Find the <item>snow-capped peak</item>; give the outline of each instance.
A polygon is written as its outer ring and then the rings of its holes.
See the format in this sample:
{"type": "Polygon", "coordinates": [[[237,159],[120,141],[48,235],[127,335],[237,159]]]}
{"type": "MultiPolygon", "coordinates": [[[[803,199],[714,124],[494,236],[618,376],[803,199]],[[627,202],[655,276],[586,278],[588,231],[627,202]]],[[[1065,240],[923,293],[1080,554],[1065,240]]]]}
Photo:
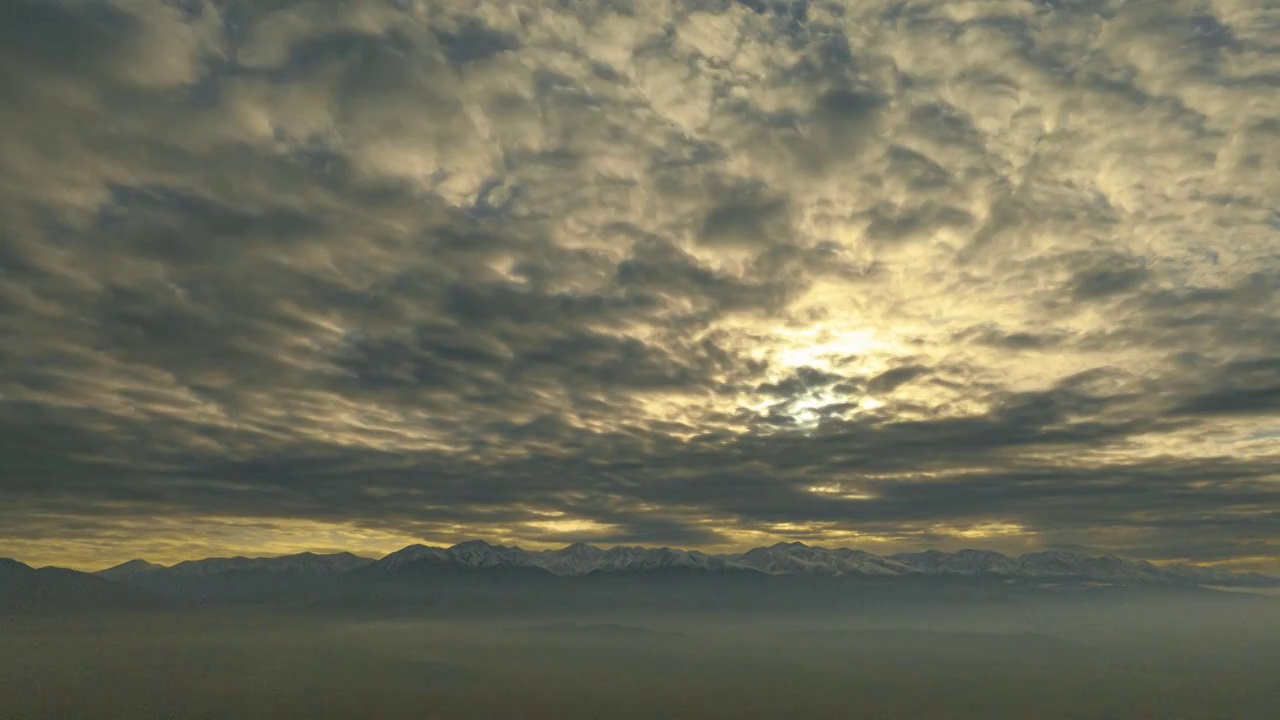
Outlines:
{"type": "Polygon", "coordinates": [[[596,568],[605,552],[599,548],[585,543],[575,543],[558,550],[546,550],[536,554],[530,559],[538,566],[558,575],[582,575],[590,572],[596,568]]]}
{"type": "Polygon", "coordinates": [[[423,563],[433,563],[440,564],[449,562],[448,551],[444,548],[414,544],[392,553],[377,561],[376,567],[383,570],[397,570],[412,565],[423,563]]]}
{"type": "Polygon", "coordinates": [[[470,567],[481,568],[508,567],[508,568],[532,566],[528,552],[516,547],[508,547],[500,545],[492,545],[482,540],[472,540],[455,545],[447,550],[448,555],[457,562],[470,567]]]}
{"type": "Polygon", "coordinates": [[[616,546],[606,549],[579,542],[557,549],[534,551],[473,540],[446,547],[412,544],[375,562],[346,553],[323,555],[309,553],[267,558],[230,557],[183,562],[168,568],[141,560],[131,561],[96,573],[108,579],[129,580],[153,576],[204,577],[237,572],[283,576],[332,576],[367,565],[384,572],[435,567],[542,570],[557,576],[580,576],[595,573],[649,572],[677,569],[706,572],[736,570],[778,575],[816,575],[836,577],[953,576],[990,577],[1044,581],[1081,580],[1125,584],[1180,584],[1195,583],[1230,584],[1243,576],[1210,569],[1182,566],[1160,567],[1148,562],[1127,560],[1113,555],[1093,556],[1071,551],[1051,550],[1010,557],[994,551],[970,549],[948,552],[936,550],[881,556],[861,550],[812,546],[799,542],[784,542],[733,554],[713,554],[667,547],[616,546]]]}
{"type": "Polygon", "coordinates": [[[933,550],[916,553],[904,553],[891,556],[891,559],[898,561],[918,572],[930,574],[977,575],[981,574],[1010,575],[1017,575],[1017,563],[1009,557],[994,551],[966,549],[951,553],[933,550]]]}
{"type": "Polygon", "coordinates": [[[766,548],[755,548],[736,557],[735,562],[747,568],[771,574],[820,574],[837,576],[852,575],[897,575],[909,573],[911,569],[898,562],[862,551],[845,548],[831,549],[820,547],[812,547],[799,542],[779,543],[766,548]]]}

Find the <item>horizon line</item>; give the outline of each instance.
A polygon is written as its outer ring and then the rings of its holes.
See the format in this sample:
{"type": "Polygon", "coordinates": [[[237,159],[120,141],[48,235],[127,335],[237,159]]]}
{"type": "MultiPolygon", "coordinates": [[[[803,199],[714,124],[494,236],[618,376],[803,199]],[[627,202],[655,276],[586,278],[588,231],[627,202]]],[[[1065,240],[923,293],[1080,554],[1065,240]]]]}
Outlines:
{"type": "Polygon", "coordinates": [[[276,554],[250,555],[241,554],[215,555],[188,558],[169,563],[152,562],[143,557],[136,557],[93,569],[56,564],[31,565],[14,556],[0,556],[37,569],[56,568],[96,573],[139,562],[170,568],[187,563],[221,560],[266,560],[310,555],[320,557],[347,555],[375,562],[412,547],[436,548],[449,550],[470,544],[483,544],[489,547],[516,550],[532,553],[560,552],[576,546],[586,546],[605,551],[620,548],[636,548],[648,550],[671,550],[715,557],[739,556],[752,550],[791,546],[830,551],[846,550],[866,553],[881,558],[928,553],[952,555],[963,552],[991,553],[1010,559],[1048,552],[1058,552],[1093,558],[1113,557],[1130,562],[1144,562],[1161,567],[1189,566],[1199,568],[1222,569],[1229,572],[1267,574],[1254,570],[1232,570],[1233,561],[1206,562],[1180,558],[1160,560],[1120,554],[1113,551],[1072,549],[1049,547],[1012,554],[986,548],[967,546],[952,550],[944,550],[934,547],[881,554],[849,546],[807,543],[799,540],[781,541],[767,545],[754,546],[732,552],[711,552],[691,547],[618,543],[614,544],[574,541],[561,546],[538,549],[526,549],[517,544],[505,544],[480,538],[472,538],[449,545],[424,542],[410,543],[378,556],[374,556],[346,550],[319,551],[310,549],[276,554]]]}

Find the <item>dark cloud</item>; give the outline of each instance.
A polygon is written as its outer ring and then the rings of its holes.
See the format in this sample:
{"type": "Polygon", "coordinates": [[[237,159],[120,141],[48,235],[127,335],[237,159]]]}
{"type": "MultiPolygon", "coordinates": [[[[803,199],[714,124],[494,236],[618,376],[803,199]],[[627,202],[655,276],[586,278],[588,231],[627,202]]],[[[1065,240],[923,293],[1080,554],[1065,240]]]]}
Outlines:
{"type": "Polygon", "coordinates": [[[1149,2],[942,3],[529,3],[514,15],[507,4],[16,0],[0,7],[0,166],[0,554],[65,563],[348,546],[374,553],[414,539],[734,546],[790,538],[890,549],[988,544],[1007,549],[1083,545],[1147,557],[1275,565],[1280,552],[1275,443],[1280,434],[1277,108],[1258,89],[1275,85],[1273,11],[1149,2]]]}
{"type": "Polygon", "coordinates": [[[1149,276],[1149,271],[1141,267],[1104,267],[1077,274],[1072,281],[1072,296],[1078,300],[1093,300],[1127,292],[1139,287],[1149,276]]]}
{"type": "Polygon", "coordinates": [[[787,198],[769,195],[766,189],[753,184],[729,189],[724,200],[709,210],[704,219],[701,231],[702,242],[714,245],[727,245],[766,246],[786,242],[791,231],[791,225],[788,213],[787,198]]]}
{"type": "Polygon", "coordinates": [[[444,47],[446,56],[451,64],[463,65],[484,60],[500,53],[517,50],[520,46],[518,39],[506,33],[496,31],[485,26],[477,18],[463,18],[456,31],[438,31],[436,35],[440,43],[444,47]]]}
{"type": "Polygon", "coordinates": [[[891,369],[871,379],[867,386],[872,393],[890,393],[905,384],[928,372],[927,368],[916,366],[908,366],[891,369]]]}
{"type": "Polygon", "coordinates": [[[1280,409],[1280,358],[1262,358],[1264,359],[1233,361],[1213,370],[1211,377],[1217,376],[1212,388],[1185,398],[1175,408],[1175,412],[1193,415],[1253,415],[1263,417],[1276,414],[1280,409]]]}

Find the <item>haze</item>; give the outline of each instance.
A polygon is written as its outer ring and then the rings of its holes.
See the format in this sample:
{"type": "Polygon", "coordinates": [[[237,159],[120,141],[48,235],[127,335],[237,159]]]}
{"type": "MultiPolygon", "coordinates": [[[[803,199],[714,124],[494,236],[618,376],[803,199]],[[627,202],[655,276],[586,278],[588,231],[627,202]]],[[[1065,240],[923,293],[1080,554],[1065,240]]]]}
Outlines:
{"type": "Polygon", "coordinates": [[[116,717],[123,718],[653,718],[1033,718],[1269,720],[1280,707],[1275,671],[1280,665],[1279,602],[1148,601],[864,611],[850,614],[740,613],[484,614],[456,617],[307,616],[253,613],[117,616],[4,623],[4,652],[0,656],[0,718],[116,717]]]}

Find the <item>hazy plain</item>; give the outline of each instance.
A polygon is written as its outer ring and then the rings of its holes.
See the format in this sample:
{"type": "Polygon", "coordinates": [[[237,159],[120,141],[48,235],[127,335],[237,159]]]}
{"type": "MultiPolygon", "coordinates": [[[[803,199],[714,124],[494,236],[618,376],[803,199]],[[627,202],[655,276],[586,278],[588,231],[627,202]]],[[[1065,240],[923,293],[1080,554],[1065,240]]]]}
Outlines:
{"type": "Polygon", "coordinates": [[[1280,715],[1280,600],[1236,596],[1209,600],[1138,598],[1099,603],[1064,602],[838,613],[487,614],[443,616],[257,611],[200,611],[9,619],[0,624],[0,718],[13,718],[779,718],[1095,718],[1204,718],[1272,720],[1280,715]]]}

